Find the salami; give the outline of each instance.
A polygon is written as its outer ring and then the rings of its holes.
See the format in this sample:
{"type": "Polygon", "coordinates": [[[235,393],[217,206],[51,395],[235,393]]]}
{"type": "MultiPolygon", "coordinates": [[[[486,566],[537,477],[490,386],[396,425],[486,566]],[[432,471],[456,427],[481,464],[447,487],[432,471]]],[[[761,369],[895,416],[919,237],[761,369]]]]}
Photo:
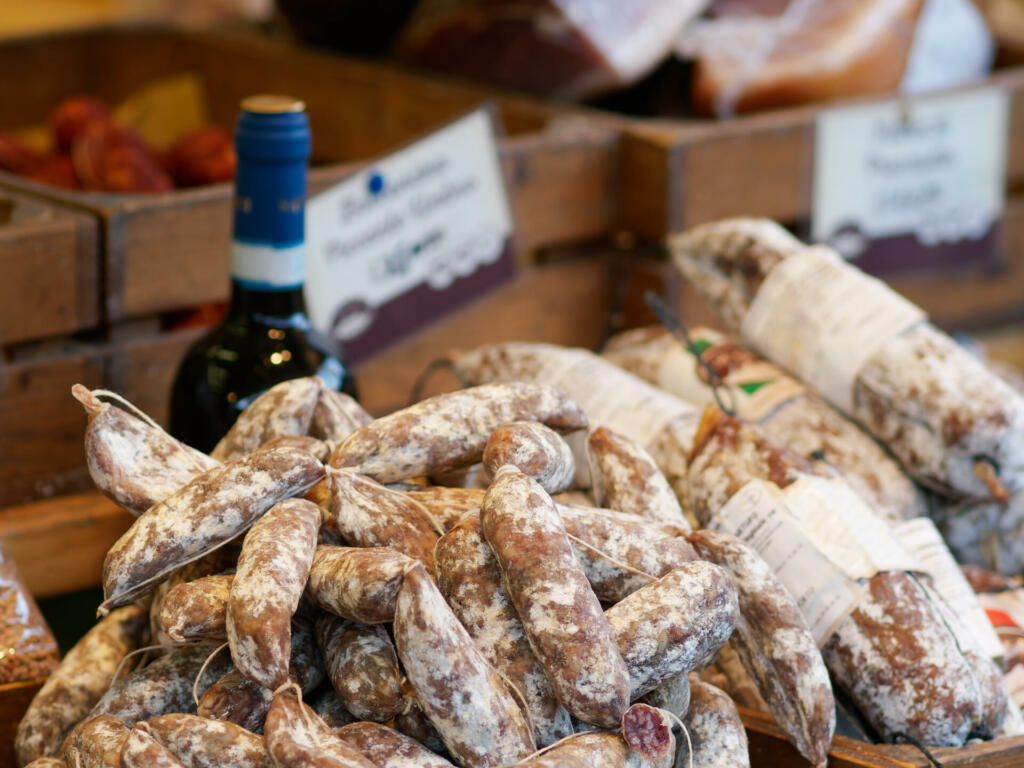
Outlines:
{"type": "Polygon", "coordinates": [[[347,543],[365,547],[390,547],[422,562],[429,570],[433,570],[433,549],[439,534],[430,515],[411,495],[398,491],[391,490],[368,478],[346,469],[329,471],[332,498],[330,515],[326,520],[326,527],[334,528],[347,543]]]}
{"type": "Polygon", "coordinates": [[[680,740],[676,761],[677,765],[688,765],[690,760],[696,768],[750,768],[750,759],[746,731],[735,705],[728,695],[714,686],[701,680],[695,676],[691,676],[691,689],[690,709],[684,720],[692,746],[692,753],[685,740],[680,740]]]}
{"type": "Polygon", "coordinates": [[[508,464],[499,470],[485,496],[481,512],[482,530],[499,563],[505,583],[535,655],[544,668],[559,700],[571,714],[586,722],[605,727],[617,728],[629,702],[629,673],[598,600],[574,554],[552,499],[537,483],[508,464]]]}
{"type": "Polygon", "coordinates": [[[159,743],[151,733],[146,723],[142,722],[135,725],[131,730],[123,748],[121,759],[121,765],[125,768],[185,768],[184,764],[180,761],[165,747],[159,743]]]}
{"type": "Polygon", "coordinates": [[[405,575],[398,599],[393,627],[398,654],[421,707],[455,759],[465,766],[504,766],[515,762],[534,752],[535,746],[529,726],[516,700],[507,689],[504,682],[477,649],[422,565],[418,564],[405,575]]]}
{"type": "Polygon", "coordinates": [[[435,552],[438,585],[456,616],[469,633],[480,652],[524,697],[537,746],[546,746],[572,733],[572,727],[569,714],[560,704],[542,667],[535,656],[507,591],[502,583],[501,571],[492,551],[483,536],[479,516],[468,516],[439,540],[435,552]]]}
{"type": "MultiPolygon", "coordinates": [[[[142,668],[134,671],[114,682],[91,710],[88,716],[112,715],[130,727],[140,722],[162,714],[178,712],[194,713],[196,705],[193,695],[193,688],[201,668],[217,647],[210,645],[191,645],[174,649],[142,668]]],[[[199,686],[200,695],[210,683],[226,672],[230,661],[226,653],[217,653],[207,666],[199,686]]]]}
{"type": "MultiPolygon", "coordinates": [[[[855,491],[887,520],[896,521],[911,519],[928,513],[924,496],[889,453],[870,437],[861,427],[781,369],[756,355],[728,336],[707,328],[693,328],[689,332],[703,359],[717,378],[716,385],[726,390],[721,395],[742,419],[758,424],[768,438],[811,460],[820,471],[838,470],[855,491]]],[[[714,403],[713,389],[695,356],[663,327],[630,330],[610,339],[602,353],[607,359],[684,400],[702,407],[714,403]]]]}
{"type": "Polygon", "coordinates": [[[614,432],[606,427],[599,426],[592,429],[588,437],[586,447],[594,496],[598,505],[652,520],[680,527],[689,532],[690,526],[683,513],[676,495],[648,452],[636,442],[614,432]]]}
{"type": "Polygon", "coordinates": [[[245,537],[236,572],[231,584],[227,612],[226,628],[232,658],[237,669],[255,682],[273,690],[287,682],[290,656],[291,621],[305,588],[314,552],[321,517],[319,507],[305,499],[290,499],[276,504],[251,527],[245,537]]]}
{"type": "Polygon", "coordinates": [[[366,722],[359,722],[344,726],[337,731],[337,736],[360,752],[379,768],[453,768],[453,764],[422,746],[415,740],[381,724],[366,722]]]}
{"type": "Polygon", "coordinates": [[[315,712],[300,700],[294,690],[287,689],[276,692],[267,716],[264,737],[265,746],[277,768],[376,768],[374,764],[345,742],[338,738],[315,712]]]}
{"type": "Polygon", "coordinates": [[[63,747],[63,758],[66,763],[83,768],[119,768],[121,752],[128,737],[130,729],[117,718],[107,715],[102,715],[83,721],[73,729],[63,747]]]}
{"type": "Polygon", "coordinates": [[[237,768],[263,768],[268,765],[268,757],[262,738],[233,723],[201,717],[189,714],[174,713],[151,718],[146,723],[148,733],[185,765],[191,768],[217,768],[227,765],[237,768]]]}
{"type": "MultiPolygon", "coordinates": [[[[846,692],[883,739],[901,732],[930,745],[959,744],[980,721],[982,706],[978,683],[952,632],[913,575],[897,570],[880,571],[870,563],[857,565],[866,545],[874,555],[891,548],[891,532],[871,519],[870,508],[834,509],[829,499],[821,496],[812,511],[814,519],[825,519],[825,515],[838,514],[827,536],[813,535],[811,551],[820,553],[817,547],[831,547],[837,535],[843,540],[844,558],[833,552],[828,561],[856,567],[857,578],[842,572],[842,584],[853,584],[855,597],[848,610],[837,615],[823,638],[822,654],[834,682],[846,692]],[[858,529],[874,531],[871,541],[858,549],[858,529]],[[841,516],[855,509],[855,521],[841,516]]],[[[754,428],[727,417],[707,418],[690,467],[695,512],[703,520],[710,520],[740,490],[756,482],[789,492],[806,481],[807,462],[770,442],[754,428]]],[[[729,552],[741,552],[734,541],[713,539],[724,535],[700,530],[689,537],[703,557],[722,563],[729,552]]],[[[745,655],[741,631],[733,643],[774,714],[778,699],[768,692],[756,668],[745,655]]],[[[754,579],[750,580],[750,597],[763,601],[767,592],[754,579]]],[[[781,496],[782,510],[789,509],[789,496],[781,496]]],[[[743,608],[743,587],[741,582],[741,615],[752,615],[743,608]]],[[[790,597],[786,598],[793,614],[799,615],[790,597]]],[[[771,576],[763,562],[757,569],[771,576]]],[[[727,567],[738,577],[736,565],[727,567]]],[[[743,514],[751,515],[756,504],[743,514]]],[[[811,598],[804,605],[816,604],[811,598]]]]}
{"type": "Polygon", "coordinates": [[[964,349],[924,319],[923,313],[879,282],[864,275],[827,247],[805,246],[769,220],[733,219],[702,225],[669,241],[676,265],[712,305],[732,331],[740,331],[744,341],[805,380],[872,432],[919,482],[950,496],[1005,499],[1007,492],[1024,487],[1024,398],[964,349]]]}
{"type": "Polygon", "coordinates": [[[295,449],[283,447],[254,453],[206,473],[143,513],[107,553],[103,568],[104,601],[100,608],[101,614],[150,591],[174,569],[222,545],[241,533],[278,501],[304,493],[324,475],[324,466],[309,454],[295,449]]]}
{"type": "Polygon", "coordinates": [[[227,433],[211,451],[211,455],[220,461],[228,461],[239,458],[255,451],[272,438],[289,435],[307,435],[319,397],[322,384],[316,376],[288,380],[275,385],[263,393],[245,408],[227,433]]]}
{"type": "Polygon", "coordinates": [[[322,462],[327,462],[330,454],[330,447],[326,442],[307,435],[281,435],[268,440],[260,446],[261,450],[284,446],[302,450],[312,455],[322,462]]]}
{"type": "Polygon", "coordinates": [[[358,402],[348,395],[332,390],[321,381],[320,391],[309,428],[310,435],[332,445],[340,442],[358,428],[373,421],[372,417],[358,402]]]}
{"type": "Polygon", "coordinates": [[[571,486],[575,473],[575,463],[572,452],[567,443],[554,431],[538,422],[522,421],[499,426],[488,439],[484,449],[482,461],[485,472],[492,478],[500,467],[510,463],[535,480],[547,491],[553,494],[567,490],[571,486]]]}
{"type": "Polygon", "coordinates": [[[18,762],[23,765],[56,752],[71,729],[90,712],[110,686],[118,667],[125,655],[139,647],[147,625],[147,613],[137,606],[127,606],[112,612],[102,619],[71,648],[34,697],[18,725],[14,745],[18,762]]]}
{"type": "Polygon", "coordinates": [[[417,562],[410,557],[387,547],[378,547],[366,549],[347,547],[319,546],[314,553],[306,593],[318,606],[341,617],[366,624],[389,622],[393,620],[397,597],[404,574],[417,562]]]}
{"type": "Polygon", "coordinates": [[[736,538],[721,532],[701,530],[690,534],[690,540],[702,557],[726,568],[732,575],[736,585],[739,609],[732,644],[780,727],[802,755],[813,765],[824,766],[835,729],[835,703],[829,676],[813,637],[793,597],[772,573],[762,558],[736,538]]]}
{"type": "Polygon", "coordinates": [[[159,620],[162,631],[174,642],[182,643],[192,640],[223,640],[227,638],[226,621],[229,594],[234,576],[230,574],[217,574],[178,584],[169,590],[161,602],[159,620]]]}
{"type": "Polygon", "coordinates": [[[738,612],[736,589],[728,572],[719,566],[700,561],[685,564],[612,606],[605,614],[628,670],[630,679],[630,698],[635,699],[675,676],[689,672],[706,660],[710,660],[733,632],[738,612]]]}
{"type": "Polygon", "coordinates": [[[317,641],[328,677],[345,709],[358,719],[376,722],[388,722],[404,709],[404,700],[396,651],[386,631],[380,626],[356,624],[325,613],[316,620],[317,641]]]}
{"type": "Polygon", "coordinates": [[[549,387],[516,382],[481,386],[435,396],[376,420],[358,429],[337,447],[331,457],[333,467],[349,467],[380,482],[385,483],[421,476],[436,475],[480,461],[488,438],[498,426],[516,421],[538,421],[563,433],[587,427],[586,417],[576,404],[560,392],[549,387]]]}
{"type": "Polygon", "coordinates": [[[103,401],[103,392],[92,392],[77,383],[72,389],[73,396],[83,405],[89,418],[85,440],[85,457],[90,474],[98,490],[133,515],[138,516],[158,502],[169,496],[198,475],[217,466],[219,462],[173,438],[151,420],[145,420],[103,401]]]}

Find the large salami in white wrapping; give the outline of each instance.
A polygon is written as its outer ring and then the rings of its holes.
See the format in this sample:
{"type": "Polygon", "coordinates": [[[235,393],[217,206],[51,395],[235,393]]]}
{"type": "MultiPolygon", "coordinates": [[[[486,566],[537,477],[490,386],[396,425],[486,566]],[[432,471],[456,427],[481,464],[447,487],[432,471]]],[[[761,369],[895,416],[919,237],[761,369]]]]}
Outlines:
{"type": "Polygon", "coordinates": [[[1024,485],[1024,398],[926,320],[923,312],[881,283],[847,264],[832,250],[821,246],[805,246],[771,221],[759,219],[732,219],[704,225],[672,238],[669,242],[677,268],[699,289],[733,332],[740,332],[744,342],[791,371],[861,423],[893,452],[911,475],[920,482],[952,497],[1000,498],[1024,485]]]}

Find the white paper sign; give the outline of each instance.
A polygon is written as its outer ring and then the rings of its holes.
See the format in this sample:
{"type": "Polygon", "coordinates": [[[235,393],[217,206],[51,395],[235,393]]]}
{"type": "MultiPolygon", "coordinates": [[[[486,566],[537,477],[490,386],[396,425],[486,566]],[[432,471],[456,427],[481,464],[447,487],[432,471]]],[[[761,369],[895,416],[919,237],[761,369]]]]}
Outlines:
{"type": "Polygon", "coordinates": [[[812,238],[817,242],[826,242],[869,271],[926,264],[944,246],[943,261],[979,258],[969,247],[983,242],[990,251],[994,244],[993,228],[1003,213],[1008,117],[1007,95],[1001,88],[984,89],[822,110],[816,122],[812,222],[812,238]]]}
{"type": "Polygon", "coordinates": [[[629,438],[646,447],[662,433],[669,423],[677,420],[690,420],[696,428],[701,412],[695,407],[651,385],[639,378],[588,352],[569,349],[543,357],[541,368],[533,379],[567,392],[580,404],[592,425],[606,427],[629,438]]]}
{"type": "Polygon", "coordinates": [[[512,276],[515,266],[509,243],[514,228],[489,111],[483,108],[398,151],[309,200],[305,211],[308,253],[306,297],[313,326],[343,342],[350,357],[356,360],[512,276]]]}

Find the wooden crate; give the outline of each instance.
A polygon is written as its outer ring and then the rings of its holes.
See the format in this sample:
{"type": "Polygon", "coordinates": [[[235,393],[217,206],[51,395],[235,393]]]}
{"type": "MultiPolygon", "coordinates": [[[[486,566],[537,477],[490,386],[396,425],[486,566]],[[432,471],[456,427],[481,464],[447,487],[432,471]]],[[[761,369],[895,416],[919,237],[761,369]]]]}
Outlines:
{"type": "MultiPolygon", "coordinates": [[[[385,152],[493,98],[508,138],[500,146],[517,214],[521,248],[602,236],[611,229],[615,214],[613,183],[617,169],[617,134],[612,130],[553,122],[559,112],[522,98],[497,96],[487,90],[420,77],[381,63],[343,58],[254,37],[180,32],[162,28],[129,27],[95,30],[5,42],[0,47],[0,71],[20,73],[0,80],[0,129],[16,129],[39,124],[61,99],[84,92],[115,104],[154,79],[190,71],[203,82],[211,118],[223,126],[232,126],[241,98],[255,92],[286,92],[305,100],[314,138],[313,191],[345,178],[364,160],[385,152]]],[[[95,214],[101,226],[105,282],[101,306],[107,320],[115,321],[222,300],[227,297],[231,186],[224,184],[160,195],[115,195],[65,191],[0,173],[0,183],[95,214]]]]}
{"type": "MultiPolygon", "coordinates": [[[[717,219],[738,216],[768,217],[798,229],[805,228],[811,213],[815,122],[823,106],[800,106],[726,120],[627,119],[616,115],[606,115],[607,124],[623,130],[620,225],[640,235],[660,240],[664,235],[717,219]]],[[[1009,94],[1009,113],[1005,219],[1000,236],[1004,262],[1001,267],[971,266],[887,277],[892,286],[926,309],[939,324],[949,329],[973,329],[1024,318],[1024,211],[1024,67],[999,71],[966,90],[998,86],[1009,94]]],[[[871,103],[871,98],[840,103],[871,103]]]]}
{"type": "MultiPolygon", "coordinates": [[[[934,764],[917,748],[905,745],[875,745],[838,735],[833,740],[828,762],[829,768],[929,768],[934,764]]],[[[760,712],[741,708],[741,714],[748,733],[752,768],[808,768],[809,764],[785,738],[770,716],[760,712]]],[[[946,747],[930,749],[930,753],[946,768],[1016,768],[1024,764],[1024,735],[980,743],[963,747],[946,747]]]]}
{"type": "Polygon", "coordinates": [[[59,203],[46,202],[15,193],[0,191],[0,297],[0,346],[62,334],[98,323],[99,286],[97,226],[94,218],[59,203]]]}

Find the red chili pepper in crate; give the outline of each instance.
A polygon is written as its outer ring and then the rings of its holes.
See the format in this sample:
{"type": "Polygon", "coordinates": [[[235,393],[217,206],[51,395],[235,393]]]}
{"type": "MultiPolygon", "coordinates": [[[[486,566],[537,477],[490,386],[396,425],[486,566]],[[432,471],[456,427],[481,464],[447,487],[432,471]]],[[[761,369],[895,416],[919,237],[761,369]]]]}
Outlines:
{"type": "Polygon", "coordinates": [[[236,160],[232,135],[217,125],[204,125],[189,132],[176,141],[169,151],[166,166],[179,187],[197,186],[233,180],[235,174],[236,160]]]}
{"type": "Polygon", "coordinates": [[[87,125],[76,137],[73,143],[71,155],[75,171],[83,188],[89,190],[127,193],[134,192],[166,192],[173,188],[170,178],[160,167],[155,158],[136,133],[130,129],[104,120],[97,120],[87,125]]]}
{"type": "Polygon", "coordinates": [[[110,122],[112,118],[110,108],[103,102],[93,98],[82,96],[76,96],[63,101],[54,108],[50,115],[49,124],[53,135],[55,148],[58,153],[66,153],[70,151],[73,141],[89,124],[97,121],[110,122]]]}

